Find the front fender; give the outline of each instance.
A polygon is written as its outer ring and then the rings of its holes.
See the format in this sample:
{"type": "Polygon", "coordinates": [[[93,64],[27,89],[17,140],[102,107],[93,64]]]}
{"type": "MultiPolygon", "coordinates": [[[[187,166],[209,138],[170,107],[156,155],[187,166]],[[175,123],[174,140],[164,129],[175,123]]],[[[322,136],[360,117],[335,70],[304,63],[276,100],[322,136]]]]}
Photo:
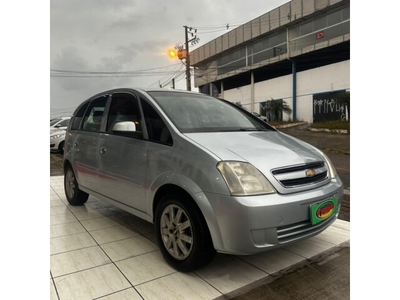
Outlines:
{"type": "Polygon", "coordinates": [[[177,187],[186,191],[197,205],[205,220],[209,229],[214,246],[214,248],[219,248],[222,243],[222,237],[215,214],[210,202],[199,186],[191,179],[184,175],[173,172],[166,172],[157,177],[151,184],[148,190],[147,199],[148,207],[148,211],[153,219],[153,208],[156,194],[159,190],[167,185],[177,187]]]}
{"type": "Polygon", "coordinates": [[[184,190],[193,197],[193,195],[202,191],[198,185],[191,179],[184,175],[176,173],[171,171],[172,172],[166,172],[160,175],[156,178],[152,182],[147,190],[148,191],[147,196],[147,205],[148,203],[147,211],[152,214],[155,197],[158,190],[162,187],[169,184],[176,186],[184,190]]]}

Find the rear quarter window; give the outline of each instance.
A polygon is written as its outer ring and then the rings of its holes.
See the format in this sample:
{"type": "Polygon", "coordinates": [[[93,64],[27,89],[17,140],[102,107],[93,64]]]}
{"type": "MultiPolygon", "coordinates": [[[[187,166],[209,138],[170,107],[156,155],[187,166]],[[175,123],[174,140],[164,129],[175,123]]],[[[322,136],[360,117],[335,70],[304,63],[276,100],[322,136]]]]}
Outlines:
{"type": "Polygon", "coordinates": [[[89,104],[89,102],[88,102],[82,106],[76,113],[76,114],[73,119],[71,126],[71,130],[77,130],[79,128],[79,124],[80,124],[86,109],[89,104]]]}

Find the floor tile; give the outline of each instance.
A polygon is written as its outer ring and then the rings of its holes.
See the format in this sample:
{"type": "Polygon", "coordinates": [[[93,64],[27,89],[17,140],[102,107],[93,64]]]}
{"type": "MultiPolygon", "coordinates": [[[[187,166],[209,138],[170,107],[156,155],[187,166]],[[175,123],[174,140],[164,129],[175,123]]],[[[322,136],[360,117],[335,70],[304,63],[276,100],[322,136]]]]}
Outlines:
{"type": "Polygon", "coordinates": [[[128,258],[147,253],[152,252],[159,248],[151,242],[142,236],[138,236],[127,239],[105,244],[100,245],[104,250],[110,257],[113,261],[117,261],[128,258]]]}
{"type": "Polygon", "coordinates": [[[137,291],[132,288],[131,288],[118,292],[112,294],[104,297],[98,298],[98,300],[143,300],[143,298],[139,295],[137,291]]]}
{"type": "Polygon", "coordinates": [[[97,218],[88,220],[81,221],[82,225],[89,231],[90,231],[112,227],[119,225],[121,225],[119,223],[114,220],[110,218],[104,217],[99,217],[101,218],[97,218]]]}
{"type": "Polygon", "coordinates": [[[133,227],[139,232],[144,235],[147,234],[149,234],[155,232],[154,228],[154,224],[151,223],[141,219],[132,215],[129,217],[123,218],[124,221],[133,227]]]}
{"type": "Polygon", "coordinates": [[[73,213],[85,212],[90,208],[88,208],[84,205],[75,206],[68,204],[65,206],[68,207],[69,210],[73,213]]]}
{"type": "Polygon", "coordinates": [[[79,223],[81,222],[75,221],[77,222],[72,222],[68,223],[53,225],[50,226],[50,238],[60,237],[62,236],[69,235],[86,232],[86,229],[79,223]]]}
{"type": "Polygon", "coordinates": [[[347,241],[350,239],[350,231],[346,230],[339,227],[331,226],[324,231],[316,236],[318,239],[338,245],[347,241]]]}
{"type": "Polygon", "coordinates": [[[306,261],[304,257],[291,252],[284,249],[277,249],[271,250],[266,252],[254,255],[246,256],[240,256],[240,258],[262,270],[270,274],[272,274],[289,267],[302,261],[306,261]]]}
{"type": "Polygon", "coordinates": [[[92,237],[88,233],[84,232],[86,233],[81,233],[65,236],[53,238],[50,239],[50,254],[55,254],[70,251],[88,247],[95,246],[96,244],[92,237]]]}
{"type": "Polygon", "coordinates": [[[54,225],[66,223],[75,222],[77,221],[76,217],[70,212],[69,211],[61,214],[53,215],[50,216],[50,225],[54,225]]]}
{"type": "Polygon", "coordinates": [[[59,198],[55,199],[50,201],[50,207],[54,207],[59,206],[65,207],[65,203],[59,198]]]}
{"type": "Polygon", "coordinates": [[[235,290],[267,276],[268,274],[247,263],[234,256],[226,256],[222,258],[214,260],[211,264],[195,272],[198,275],[223,294],[231,292],[235,290]]]}
{"type": "Polygon", "coordinates": [[[88,209],[87,208],[84,210],[74,212],[74,214],[77,219],[81,221],[104,217],[103,215],[96,210],[88,209]]]}
{"type": "Polygon", "coordinates": [[[332,227],[335,227],[350,231],[350,222],[348,221],[346,221],[338,219],[332,224],[332,227]]]}
{"type": "Polygon", "coordinates": [[[50,209],[50,215],[56,215],[61,214],[70,213],[70,211],[66,205],[65,207],[64,203],[62,206],[51,206],[50,209]]]}
{"type": "Polygon", "coordinates": [[[52,280],[50,280],[50,300],[58,300],[57,294],[55,289],[54,284],[52,280]]]}
{"type": "Polygon", "coordinates": [[[91,247],[67,252],[50,256],[50,265],[53,277],[56,277],[99,266],[107,264],[112,262],[110,260],[99,246],[95,246],[91,247]]]}
{"type": "Polygon", "coordinates": [[[196,275],[192,273],[173,273],[173,274],[136,286],[135,287],[145,300],[158,299],[169,300],[167,299],[176,300],[209,300],[221,296],[222,294],[196,275]]]}
{"type": "Polygon", "coordinates": [[[52,176],[50,182],[50,266],[55,285],[50,280],[50,298],[59,300],[68,299],[101,299],[110,300],[123,299],[144,300],[161,299],[213,299],[303,261],[344,242],[350,240],[350,223],[339,219],[322,233],[310,239],[281,248],[250,256],[234,256],[218,254],[211,264],[193,273],[180,273],[169,266],[164,260],[157,246],[154,225],[94,197],[90,196],[87,203],[81,206],[70,206],[66,200],[63,185],[63,176],[52,176]]]}
{"type": "Polygon", "coordinates": [[[314,237],[301,241],[293,243],[293,244],[286,246],[283,248],[285,249],[296,254],[304,257],[308,259],[335,246],[334,244],[321,240],[314,236],[314,237]]]}
{"type": "Polygon", "coordinates": [[[151,241],[156,245],[158,246],[157,236],[156,232],[150,232],[152,233],[144,234],[145,237],[151,241]]]}
{"type": "Polygon", "coordinates": [[[172,268],[166,263],[161,254],[160,251],[150,253],[146,254],[123,260],[116,263],[117,266],[133,285],[137,285],[145,282],[150,281],[163,276],[171,274],[176,272],[176,270],[172,268]]]}
{"type": "Polygon", "coordinates": [[[106,265],[79,272],[64,276],[59,277],[54,280],[61,300],[68,299],[74,300],[78,299],[80,300],[91,299],[107,295],[131,287],[129,283],[113,264],[106,265]]]}
{"type": "Polygon", "coordinates": [[[102,244],[108,243],[116,241],[125,239],[139,235],[140,234],[133,229],[134,228],[129,228],[125,226],[120,225],[116,226],[92,231],[90,233],[97,243],[102,244]]]}

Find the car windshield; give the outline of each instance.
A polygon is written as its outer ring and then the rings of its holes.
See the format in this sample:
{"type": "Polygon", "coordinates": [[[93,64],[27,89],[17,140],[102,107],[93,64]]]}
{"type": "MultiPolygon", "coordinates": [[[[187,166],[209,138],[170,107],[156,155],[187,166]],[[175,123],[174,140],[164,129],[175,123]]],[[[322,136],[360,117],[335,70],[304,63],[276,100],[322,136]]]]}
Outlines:
{"type": "Polygon", "coordinates": [[[251,114],[231,103],[227,101],[218,99],[202,94],[156,91],[158,92],[148,92],[155,100],[174,124],[182,133],[201,132],[247,131],[255,131],[274,130],[274,129],[251,114]]]}
{"type": "Polygon", "coordinates": [[[50,126],[51,126],[62,120],[63,119],[52,119],[54,120],[50,120],[50,126]]]}

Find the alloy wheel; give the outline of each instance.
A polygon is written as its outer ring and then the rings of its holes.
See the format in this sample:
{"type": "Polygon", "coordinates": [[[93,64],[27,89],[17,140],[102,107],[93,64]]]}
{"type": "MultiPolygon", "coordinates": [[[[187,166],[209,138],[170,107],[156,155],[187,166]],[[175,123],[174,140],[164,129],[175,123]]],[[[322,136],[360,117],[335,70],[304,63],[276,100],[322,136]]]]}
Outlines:
{"type": "Polygon", "coordinates": [[[184,210],[180,206],[173,204],[166,207],[162,213],[160,225],[160,228],[162,240],[165,247],[172,257],[178,260],[184,260],[191,254],[193,245],[193,232],[191,222],[188,216],[184,210]]]}
{"type": "Polygon", "coordinates": [[[75,183],[75,177],[72,171],[70,170],[68,170],[66,176],[66,183],[65,187],[67,195],[71,200],[74,196],[76,184],[75,183]]]}

